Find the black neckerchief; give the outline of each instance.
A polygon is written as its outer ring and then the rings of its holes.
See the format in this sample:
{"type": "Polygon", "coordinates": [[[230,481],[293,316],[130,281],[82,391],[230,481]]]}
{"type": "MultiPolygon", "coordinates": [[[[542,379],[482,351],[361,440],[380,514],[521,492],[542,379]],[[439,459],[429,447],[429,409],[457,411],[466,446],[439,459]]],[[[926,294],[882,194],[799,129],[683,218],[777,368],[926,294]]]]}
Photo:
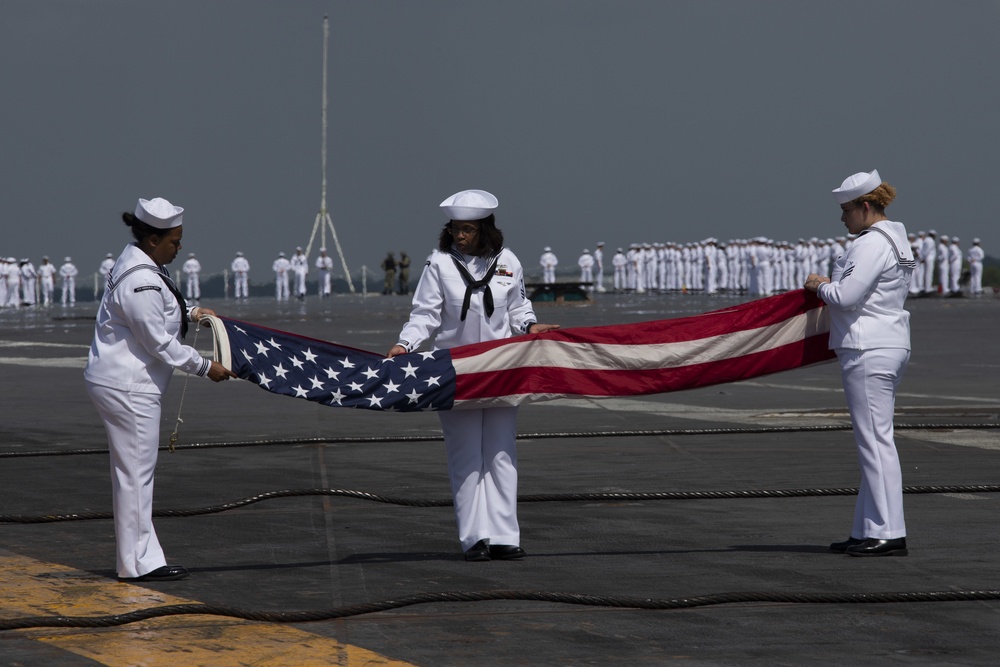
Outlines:
{"type": "Polygon", "coordinates": [[[182,338],[186,337],[189,323],[188,311],[185,299],[170,277],[166,267],[158,267],[160,271],[157,271],[170,291],[176,299],[180,307],[182,316],[180,332],[182,338]]]}
{"type": "Polygon", "coordinates": [[[500,252],[498,251],[492,260],[482,280],[475,280],[457,251],[452,250],[450,254],[467,287],[465,292],[461,314],[461,321],[465,321],[470,304],[473,291],[480,288],[484,288],[484,310],[487,318],[491,317],[494,311],[493,295],[488,286],[496,271],[500,252]]]}

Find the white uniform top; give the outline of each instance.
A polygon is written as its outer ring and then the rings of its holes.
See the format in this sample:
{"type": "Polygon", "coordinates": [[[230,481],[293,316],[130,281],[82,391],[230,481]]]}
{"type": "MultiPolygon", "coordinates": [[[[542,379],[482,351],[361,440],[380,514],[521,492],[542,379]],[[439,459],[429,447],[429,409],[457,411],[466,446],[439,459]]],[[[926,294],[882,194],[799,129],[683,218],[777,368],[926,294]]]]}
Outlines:
{"type": "Polygon", "coordinates": [[[279,274],[284,274],[288,272],[291,267],[291,264],[288,259],[283,257],[280,257],[274,261],[272,265],[272,270],[279,274]]]}
{"type": "Polygon", "coordinates": [[[38,274],[44,279],[52,280],[54,275],[56,272],[56,268],[53,264],[49,263],[44,263],[39,265],[38,270],[38,274]]]}
{"type": "Polygon", "coordinates": [[[231,270],[237,273],[243,272],[244,273],[249,271],[250,267],[248,260],[244,257],[236,257],[233,261],[231,265],[231,270]]]}
{"type": "Polygon", "coordinates": [[[100,265],[99,269],[99,273],[103,276],[107,276],[114,265],[114,259],[108,257],[103,260],[100,265]]]}
{"type": "Polygon", "coordinates": [[[317,257],[315,264],[316,268],[326,271],[332,270],[333,266],[333,262],[332,257],[328,256],[321,255],[317,257]]]}
{"type": "Polygon", "coordinates": [[[835,262],[830,283],[821,284],[816,292],[830,308],[830,323],[829,348],[863,350],[879,348],[897,348],[910,349],[909,313],[903,308],[915,263],[903,223],[879,220],[869,231],[863,232],[835,262]]]}
{"type": "Polygon", "coordinates": [[[984,258],[985,254],[981,247],[977,245],[973,245],[967,250],[967,255],[969,262],[981,262],[984,258]]]}
{"type": "Polygon", "coordinates": [[[297,273],[308,273],[308,260],[304,254],[296,254],[291,257],[290,264],[293,270],[297,273]]]}
{"type": "Polygon", "coordinates": [[[62,265],[59,270],[59,275],[64,278],[75,277],[79,272],[77,268],[73,263],[67,262],[62,265]]]}
{"type": "Polygon", "coordinates": [[[201,273],[202,268],[200,262],[195,258],[188,258],[183,265],[182,269],[184,273],[188,275],[201,273]]]}
{"type": "Polygon", "coordinates": [[[211,366],[211,361],[202,358],[194,348],[182,344],[178,338],[181,326],[181,306],[163,280],[165,272],[154,264],[150,257],[133,243],[123,250],[110,274],[110,287],[105,292],[98,311],[94,337],[84,375],[86,381],[120,390],[144,393],[162,394],[166,389],[174,368],[204,376],[211,366]]]}
{"type": "Polygon", "coordinates": [[[413,305],[409,320],[401,331],[399,344],[411,352],[433,336],[435,349],[443,349],[471,343],[508,338],[515,333],[525,333],[528,327],[536,321],[532,306],[525,293],[522,267],[515,255],[507,249],[500,249],[496,271],[488,286],[493,295],[494,311],[491,317],[487,317],[484,310],[483,288],[475,289],[471,296],[470,307],[464,322],[460,318],[467,285],[454,262],[453,257],[462,262],[477,281],[484,277],[493,257],[478,257],[463,255],[453,249],[449,254],[436,249],[428,258],[414,294],[413,305]]]}

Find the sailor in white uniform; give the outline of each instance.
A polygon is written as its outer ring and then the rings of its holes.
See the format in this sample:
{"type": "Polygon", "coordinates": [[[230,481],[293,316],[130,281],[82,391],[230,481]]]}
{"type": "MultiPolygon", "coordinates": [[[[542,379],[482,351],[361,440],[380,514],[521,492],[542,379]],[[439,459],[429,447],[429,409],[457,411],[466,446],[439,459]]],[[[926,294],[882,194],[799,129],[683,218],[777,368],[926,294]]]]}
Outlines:
{"type": "Polygon", "coordinates": [[[272,263],[272,269],[275,273],[276,283],[276,300],[280,302],[289,298],[289,273],[291,265],[284,252],[279,252],[279,257],[272,263]]]}
{"type": "Polygon", "coordinates": [[[589,251],[589,249],[585,249],[577,261],[581,271],[580,278],[580,283],[591,283],[584,288],[588,291],[593,290],[593,269],[595,262],[593,255],[589,251]]]}
{"type": "Polygon", "coordinates": [[[244,299],[248,298],[248,273],[250,269],[250,265],[243,252],[238,251],[230,267],[234,275],[234,298],[238,299],[242,298],[244,299]]]}
{"type": "Polygon", "coordinates": [[[196,303],[200,301],[200,273],[202,269],[200,262],[193,252],[188,254],[188,258],[182,266],[182,270],[186,277],[186,295],[188,299],[192,299],[196,303]]]}
{"type": "Polygon", "coordinates": [[[36,304],[37,280],[37,271],[28,258],[23,258],[20,262],[20,267],[22,291],[22,304],[32,306],[36,304]]]}
{"type": "MultiPolygon", "coordinates": [[[[531,302],[526,298],[521,264],[512,252],[502,247],[503,235],[495,225],[496,196],[481,190],[466,190],[451,196],[440,205],[449,221],[440,234],[438,247],[428,259],[414,293],[410,318],[400,333],[399,342],[388,351],[389,357],[413,351],[432,337],[434,350],[478,342],[503,339],[516,334],[539,333],[558,327],[536,323],[531,302]]],[[[526,556],[520,545],[520,532],[517,516],[516,406],[502,406],[483,409],[457,409],[438,412],[444,434],[459,537],[466,560],[517,559],[526,556]]]]}
{"type": "Polygon", "coordinates": [[[126,212],[121,216],[137,241],[126,246],[113,267],[98,311],[95,333],[84,374],[87,390],[105,426],[109,441],[118,577],[125,580],[173,580],[188,576],[184,567],[168,565],[152,524],[152,502],[160,429],[161,400],[175,368],[219,381],[235,376],[217,362],[202,358],[196,350],[178,341],[186,332],[188,320],[215,313],[195,306],[188,312],[184,299],[164,267],[173,261],[181,247],[183,209],[158,198],[150,200],[139,199],[134,214],[126,212]]]}
{"type": "Polygon", "coordinates": [[[319,293],[321,297],[329,297],[331,294],[331,280],[333,265],[333,259],[327,255],[326,248],[320,248],[320,253],[316,260],[315,265],[318,271],[319,281],[319,293]]]}
{"type": "Polygon", "coordinates": [[[962,273],[962,254],[959,237],[953,235],[949,247],[949,296],[962,296],[960,285],[960,281],[962,273]]]}
{"type": "Polygon", "coordinates": [[[552,248],[547,246],[543,248],[543,253],[540,258],[540,264],[543,270],[543,283],[551,284],[555,282],[555,272],[558,261],[557,257],[551,249],[552,248]]]}
{"type": "Polygon", "coordinates": [[[974,295],[978,295],[983,293],[982,281],[984,252],[981,247],[979,238],[973,238],[972,244],[967,252],[967,257],[970,269],[970,293],[974,295]]]}
{"type": "Polygon", "coordinates": [[[22,274],[18,263],[15,257],[8,257],[4,268],[7,274],[7,297],[6,306],[15,308],[19,307],[21,303],[21,284],[22,274]]]}
{"type": "Polygon", "coordinates": [[[59,269],[59,274],[62,280],[61,285],[62,289],[61,296],[61,302],[63,306],[70,305],[75,305],[75,279],[79,272],[77,268],[72,262],[71,257],[67,256],[64,260],[64,264],[59,269]]]}
{"type": "Polygon", "coordinates": [[[596,278],[596,286],[599,293],[605,292],[605,288],[603,284],[604,266],[604,242],[597,242],[595,250],[593,254],[594,260],[594,266],[596,278]]]}
{"type": "Polygon", "coordinates": [[[49,306],[53,299],[55,281],[54,277],[57,271],[56,267],[49,260],[49,256],[43,256],[42,261],[38,268],[38,276],[39,274],[43,305],[49,306]]]}
{"type": "Polygon", "coordinates": [[[295,253],[290,260],[290,265],[295,277],[295,294],[297,299],[302,300],[306,297],[306,282],[309,270],[307,257],[303,253],[302,247],[297,247],[295,253]]]}
{"type": "Polygon", "coordinates": [[[623,291],[628,287],[627,272],[627,267],[629,262],[622,248],[618,247],[612,259],[613,273],[613,285],[615,290],[619,292],[623,291]]]}
{"type": "Polygon", "coordinates": [[[114,257],[112,253],[107,253],[104,259],[99,266],[99,281],[98,289],[101,294],[107,286],[107,280],[111,269],[114,265],[115,261],[114,257]]]}
{"type": "Polygon", "coordinates": [[[885,208],[895,197],[895,190],[874,171],[852,174],[833,193],[842,210],[842,219],[849,232],[859,236],[836,262],[830,279],[812,273],[804,284],[827,304],[830,318],[829,347],[837,352],[858,452],[862,476],[850,538],[830,545],[831,550],[855,556],[907,555],[901,469],[893,434],[893,419],[896,391],[907,367],[910,354],[909,313],[903,308],[915,263],[904,224],[886,219],[885,208]]]}

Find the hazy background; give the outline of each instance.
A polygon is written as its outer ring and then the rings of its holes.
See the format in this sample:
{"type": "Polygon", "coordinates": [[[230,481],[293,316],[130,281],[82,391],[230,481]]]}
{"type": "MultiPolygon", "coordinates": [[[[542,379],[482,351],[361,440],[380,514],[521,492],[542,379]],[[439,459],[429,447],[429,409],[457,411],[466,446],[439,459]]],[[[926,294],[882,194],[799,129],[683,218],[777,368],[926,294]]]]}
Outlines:
{"type": "Polygon", "coordinates": [[[106,252],[118,253],[129,239],[119,215],[141,197],[162,196],[186,208],[184,250],[197,252],[206,273],[221,271],[241,249],[252,263],[251,280],[266,280],[275,255],[307,244],[319,208],[323,15],[329,15],[328,207],[352,273],[376,267],[388,250],[406,250],[418,265],[437,241],[440,200],[460,189],[485,188],[499,196],[498,224],[530,273],[544,245],[551,245],[565,266],[600,239],[612,250],[632,242],[768,236],[779,240],[843,233],[830,191],[852,172],[876,168],[900,193],[888,214],[914,231],[931,228],[961,237],[963,249],[978,235],[988,255],[998,253],[1000,234],[995,218],[1000,128],[1000,3],[993,1],[790,1],[368,0],[363,2],[231,0],[4,0],[0,17],[0,157],[2,163],[0,255],[73,257],[84,275],[94,271],[106,252]]]}

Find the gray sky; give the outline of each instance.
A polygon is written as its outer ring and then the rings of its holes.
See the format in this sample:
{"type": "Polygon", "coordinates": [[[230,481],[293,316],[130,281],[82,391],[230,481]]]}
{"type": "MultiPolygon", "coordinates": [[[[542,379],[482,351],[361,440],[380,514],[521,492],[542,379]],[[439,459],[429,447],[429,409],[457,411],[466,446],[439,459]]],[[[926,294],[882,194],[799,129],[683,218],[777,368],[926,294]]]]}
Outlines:
{"type": "Polygon", "coordinates": [[[551,244],[563,264],[574,265],[581,250],[602,239],[611,249],[633,242],[769,236],[778,240],[843,233],[831,191],[850,173],[874,168],[899,191],[887,213],[913,231],[930,228],[961,237],[963,247],[979,235],[988,254],[1000,255],[1000,229],[995,220],[1000,134],[1000,39],[1000,1],[945,1],[553,0],[369,0],[358,2],[307,0],[4,0],[0,25],[0,158],[3,166],[1,255],[74,257],[83,274],[95,270],[106,252],[118,253],[130,237],[119,216],[140,197],[162,196],[186,208],[184,251],[196,251],[207,273],[222,270],[241,249],[252,263],[251,280],[266,280],[276,252],[306,245],[320,204],[322,16],[330,15],[328,206],[351,271],[376,267],[388,250],[404,250],[420,261],[437,242],[440,200],[463,188],[487,188],[499,197],[498,223],[528,271],[535,271],[542,246],[551,244]]]}

